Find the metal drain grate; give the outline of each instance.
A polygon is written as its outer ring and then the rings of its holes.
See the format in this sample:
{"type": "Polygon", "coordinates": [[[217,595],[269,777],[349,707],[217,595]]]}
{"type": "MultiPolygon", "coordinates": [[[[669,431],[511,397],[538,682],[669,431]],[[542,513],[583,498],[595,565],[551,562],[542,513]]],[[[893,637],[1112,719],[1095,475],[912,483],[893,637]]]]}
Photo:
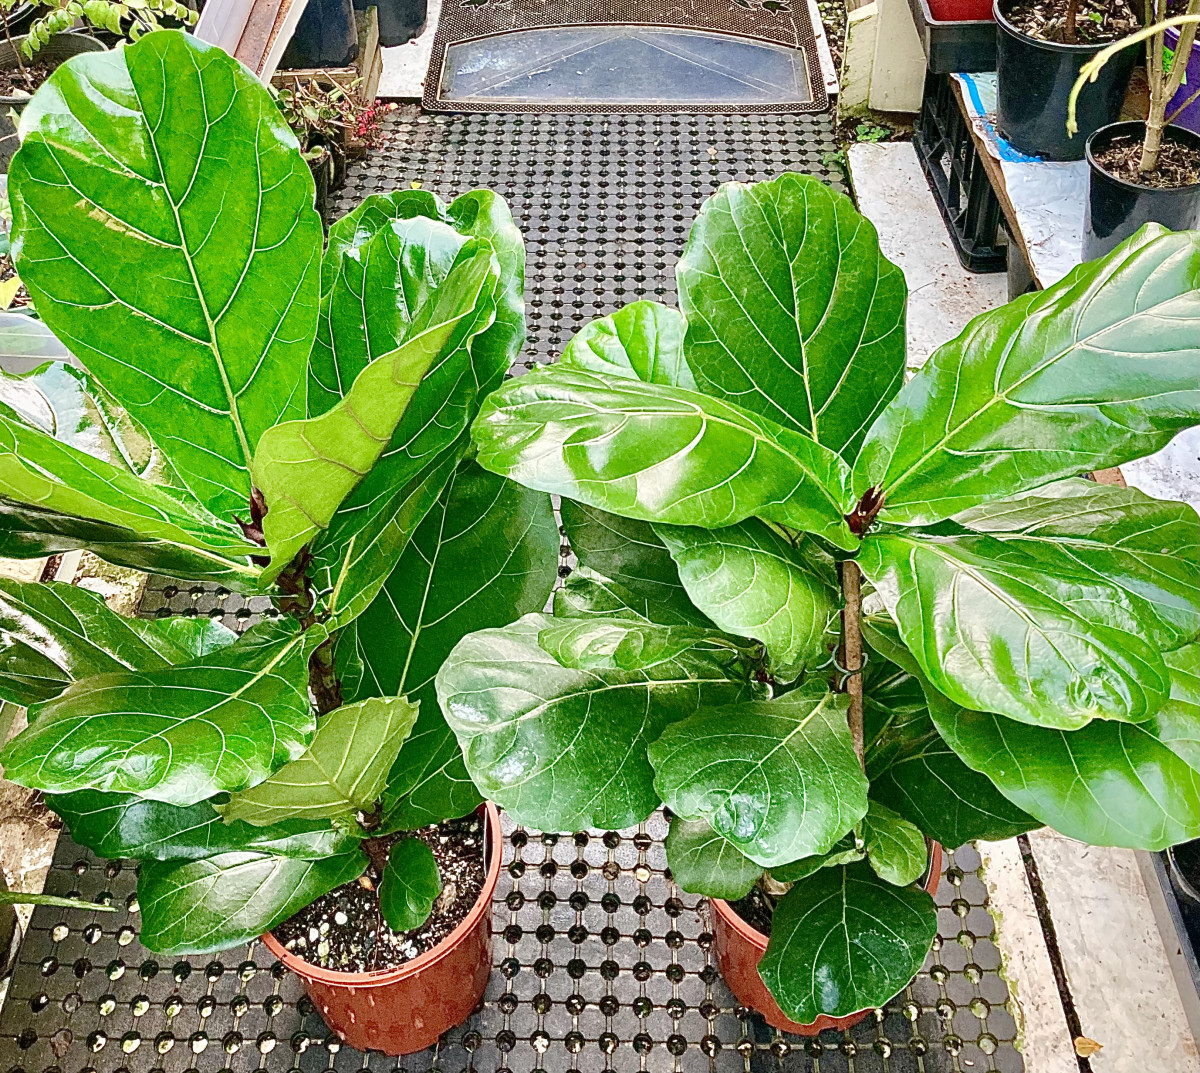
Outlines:
{"type": "MultiPolygon", "coordinates": [[[[939,891],[939,939],[920,977],[879,1015],[845,1034],[828,1032],[813,1041],[781,1036],[735,1004],[713,966],[702,900],[678,891],[664,873],[664,818],[656,814],[643,828],[549,837],[505,826],[504,873],[494,902],[495,968],[483,1008],[433,1050],[399,1060],[356,1052],[331,1039],[293,978],[256,943],[211,957],[160,959],[140,946],[133,866],[98,860],[63,836],[45,889],[124,907],[110,916],[38,907],[26,938],[0,1021],[0,1073],[198,1073],[400,1071],[646,1071],[660,1073],[1022,1073],[1012,1018],[976,851],[968,846],[947,855],[939,891]]],[[[767,178],[789,168],[817,174],[844,190],[832,161],[835,145],[828,117],[558,116],[425,117],[405,108],[389,116],[385,147],[353,170],[339,209],[344,210],[369,193],[421,184],[447,198],[476,186],[492,186],[507,197],[526,236],[530,343],[523,365],[549,361],[584,322],[640,297],[675,302],[673,268],[698,205],[722,180],[767,178]]],[[[269,607],[268,600],[155,577],[142,603],[143,614],[207,614],[241,630],[269,607]]]]}

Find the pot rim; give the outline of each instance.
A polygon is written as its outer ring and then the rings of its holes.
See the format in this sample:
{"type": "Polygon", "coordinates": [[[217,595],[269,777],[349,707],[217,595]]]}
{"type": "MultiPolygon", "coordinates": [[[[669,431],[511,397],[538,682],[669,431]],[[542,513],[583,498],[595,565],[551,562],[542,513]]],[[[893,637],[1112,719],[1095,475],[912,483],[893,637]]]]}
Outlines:
{"type": "MultiPolygon", "coordinates": [[[[1119,128],[1128,128],[1130,132],[1145,131],[1145,120],[1122,120],[1099,128],[1088,136],[1085,143],[1085,158],[1090,168],[1099,173],[1108,181],[1126,190],[1140,194],[1150,193],[1159,196],[1194,195],[1200,187],[1200,180],[1185,186],[1169,187],[1153,187],[1130,182],[1111,173],[1096,160],[1093,154],[1093,141],[1105,133],[1117,133],[1119,128]]],[[[1194,148],[1200,149],[1200,135],[1177,124],[1169,124],[1163,129],[1177,135],[1184,135],[1178,139],[1184,142],[1195,141],[1194,148]]]]}
{"type": "MultiPolygon", "coordinates": [[[[708,898],[709,904],[738,935],[761,953],[765,953],[769,941],[768,937],[743,920],[728,901],[716,898],[708,898]]],[[[924,888],[932,897],[941,879],[943,850],[939,842],[930,839],[929,857],[930,865],[924,888]]],[[[855,1016],[865,1011],[859,1010],[843,1015],[839,1015],[837,1019],[855,1016]]],[[[834,1017],[822,1013],[821,1017],[834,1017]]]]}
{"type": "Polygon", "coordinates": [[[1072,44],[1053,42],[1031,36],[1016,28],[1007,18],[1001,10],[1001,0],[993,0],[993,14],[995,22],[1011,36],[1029,46],[1052,52],[1089,55],[1097,53],[1117,41],[1086,44],[1072,44]]]}
{"type": "MultiPolygon", "coordinates": [[[[83,40],[93,43],[80,48],[75,52],[58,60],[58,66],[74,57],[89,52],[110,51],[105,45],[89,34],[73,31],[64,31],[51,36],[50,41],[69,39],[73,41],[83,40]]],[[[0,95],[0,104],[15,107],[27,105],[33,96],[10,96],[0,95]]],[[[16,70],[18,65],[14,62],[7,63],[0,57],[0,70],[16,70]]],[[[24,34],[12,38],[12,46],[17,49],[28,35],[24,34]]],[[[8,49],[8,41],[0,39],[0,48],[8,49]]]]}
{"type": "Polygon", "coordinates": [[[418,974],[445,957],[466,938],[484,916],[491,912],[492,899],[499,879],[503,854],[502,835],[498,809],[491,801],[485,801],[476,811],[482,810],[485,817],[485,851],[491,854],[480,895],[463,921],[435,946],[411,961],[392,968],[367,972],[344,972],[315,965],[285,949],[268,930],[260,939],[273,955],[296,974],[322,984],[355,987],[374,987],[388,985],[418,974]]]}

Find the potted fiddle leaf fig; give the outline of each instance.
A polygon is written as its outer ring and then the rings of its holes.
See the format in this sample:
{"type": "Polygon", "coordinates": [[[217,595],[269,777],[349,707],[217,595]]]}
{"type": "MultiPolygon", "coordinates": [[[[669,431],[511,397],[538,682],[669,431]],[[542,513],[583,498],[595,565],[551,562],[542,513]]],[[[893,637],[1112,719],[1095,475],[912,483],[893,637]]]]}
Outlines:
{"type": "Polygon", "coordinates": [[[635,824],[663,802],[672,814],[666,859],[683,889],[710,896],[717,960],[735,994],[777,1027],[806,1032],[848,1024],[897,994],[921,967],[935,936],[939,846],[1011,836],[1046,823],[1089,843],[1158,849],[1200,834],[1200,720],[1196,706],[1200,522],[1191,507],[1080,477],[1153,452],[1200,419],[1200,236],[1150,227],[1052,287],[978,316],[905,384],[905,282],[851,202],[810,177],[788,174],[768,183],[724,185],[701,209],[677,269],[680,310],[642,301],[586,326],[554,364],[505,383],[486,400],[472,430],[483,468],[562,499],[561,522],[581,565],[556,595],[553,610],[463,637],[437,675],[437,694],[477,787],[520,822],[553,830],[635,824]]]}
{"type": "Polygon", "coordinates": [[[76,840],[102,856],[139,859],[140,941],[169,955],[219,950],[257,938],[302,977],[330,1026],[354,1045],[401,1054],[428,1046],[478,1003],[490,970],[490,905],[500,866],[498,813],[473,788],[437,703],[432,679],[444,658],[468,629],[502,625],[544,605],[556,578],[559,540],[549,497],[481,469],[470,459],[469,423],[524,344],[523,243],[504,202],[488,191],[471,191],[448,205],[424,190],[371,197],[321,235],[310,168],[265,87],[226,53],[171,30],[110,51],[79,56],[60,67],[26,107],[10,176],[14,257],[41,316],[77,360],[0,378],[0,555],[29,558],[82,547],[115,564],[274,598],[264,621],[238,636],[208,618],[122,619],[93,594],[67,585],[0,582],[0,697],[29,707],[30,725],[0,753],[6,778],[43,791],[76,840]],[[96,110],[98,98],[123,102],[118,110],[96,110]]]}

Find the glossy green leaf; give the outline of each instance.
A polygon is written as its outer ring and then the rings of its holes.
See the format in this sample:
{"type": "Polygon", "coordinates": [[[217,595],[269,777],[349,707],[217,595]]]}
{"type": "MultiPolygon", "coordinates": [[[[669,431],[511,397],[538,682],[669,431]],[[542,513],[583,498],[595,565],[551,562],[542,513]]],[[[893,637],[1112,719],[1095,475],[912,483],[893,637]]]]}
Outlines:
{"type": "Polygon", "coordinates": [[[614,582],[642,599],[675,611],[681,620],[703,625],[706,620],[690,601],[679,577],[675,563],[649,523],[620,516],[565,498],[560,503],[560,515],[567,538],[580,566],[614,582]]]}
{"type": "Polygon", "coordinates": [[[0,555],[27,559],[84,547],[112,563],[182,577],[217,581],[239,590],[254,586],[260,572],[247,558],[262,550],[246,541],[236,526],[224,524],[182,494],[138,479],[125,468],[97,459],[0,411],[0,555]]]}
{"type": "Polygon", "coordinates": [[[737,639],[703,627],[658,624],[637,621],[627,617],[588,616],[553,620],[539,632],[539,646],[563,666],[574,669],[615,670],[634,670],[677,659],[689,652],[710,654],[731,664],[738,658],[753,659],[754,650],[737,639]]]}
{"type": "Polygon", "coordinates": [[[263,582],[270,581],[314,535],[330,523],[336,510],[379,459],[427,371],[441,353],[454,351],[490,322],[496,275],[492,250],[487,244],[467,243],[443,282],[417,311],[403,343],[364,368],[343,400],[322,416],[276,425],[262,436],[252,466],[256,486],[262,491],[269,509],[262,529],[273,560],[264,573],[263,582]]]}
{"type": "Polygon", "coordinates": [[[41,320],[24,313],[0,311],[0,353],[8,363],[23,365],[31,360],[62,359],[69,357],[69,351],[41,320]]]}
{"type": "Polygon", "coordinates": [[[1036,548],[1028,555],[988,536],[873,534],[864,542],[858,561],[899,626],[900,636],[931,683],[958,703],[1041,726],[1075,730],[1095,718],[1137,722],[1150,718],[1166,698],[1170,687],[1161,654],[1141,638],[1142,625],[1118,587],[1084,574],[1063,575],[1053,572],[1058,563],[1040,561],[1036,548]]]}
{"type": "MultiPolygon", "coordinates": [[[[522,237],[503,198],[489,190],[469,191],[447,206],[430,191],[409,189],[369,196],[331,226],[322,269],[322,307],[316,342],[310,359],[309,416],[320,414],[340,399],[366,363],[393,348],[401,340],[417,295],[440,282],[465,239],[485,239],[495,251],[500,269],[495,322],[472,343],[473,382],[482,395],[491,390],[519,354],[525,338],[524,303],[524,249],[522,237]],[[445,230],[433,225],[446,225],[459,239],[450,242],[445,230]],[[373,245],[380,234],[387,236],[381,245],[373,245]]],[[[413,411],[423,411],[422,394],[436,405],[453,405],[458,394],[458,382],[430,376],[414,401],[413,411]],[[455,383],[455,390],[446,391],[446,383],[455,383]]],[[[403,433],[421,428],[415,423],[392,440],[395,447],[407,442],[403,433]]]]}
{"type": "Polygon", "coordinates": [[[1060,282],[976,317],[957,338],[940,347],[873,424],[854,467],[853,494],[860,497],[870,486],[882,489],[886,503],[880,520],[909,524],[932,523],[984,502],[1004,498],[1058,479],[1112,466],[1158,451],[1179,431],[1200,422],[1200,385],[1195,374],[1200,357],[1200,239],[1195,231],[1172,233],[1150,224],[1105,257],[1079,266],[1060,282]]]}
{"type": "MultiPolygon", "coordinates": [[[[864,709],[865,762],[872,800],[884,804],[917,827],[929,837],[952,848],[977,839],[994,841],[1015,836],[1040,826],[1037,820],[1008,801],[986,775],[970,769],[939,735],[929,715],[924,689],[915,677],[888,662],[881,653],[878,630],[868,625],[864,632],[872,648],[865,686],[864,709]]],[[[889,624],[896,645],[894,625],[889,624]]]]}
{"type": "Polygon", "coordinates": [[[1159,739],[1193,768],[1200,772],[1200,645],[1193,643],[1165,655],[1171,682],[1170,698],[1155,715],[1153,731],[1159,739]]]}
{"type": "Polygon", "coordinates": [[[685,320],[679,311],[656,302],[640,301],[625,306],[614,313],[590,322],[573,337],[562,353],[560,363],[642,381],[696,390],[697,386],[684,354],[685,320]]]}
{"type": "Polygon", "coordinates": [[[166,956],[215,952],[250,941],[279,924],[322,895],[354,879],[365,871],[367,859],[361,850],[309,860],[255,852],[226,852],[209,858],[142,862],[138,877],[138,899],[141,911],[140,941],[151,950],[166,956]]]}
{"type": "Polygon", "coordinates": [[[196,497],[223,518],[248,508],[250,462],[260,435],[275,423],[305,414],[305,370],[316,327],[322,235],[310,170],[264,85],[225,52],[178,32],[165,30],[110,52],[87,52],[62,65],[21,115],[22,146],[10,168],[16,262],[40,315],[152,437],[196,497]]]}
{"type": "Polygon", "coordinates": [[[290,823],[258,828],[242,822],[226,823],[209,800],[182,807],[142,798],[132,794],[110,794],[87,789],[68,794],[46,796],[47,805],[65,820],[74,841],[85,846],[102,858],[116,859],[161,860],[207,857],[222,853],[245,850],[313,860],[355,849],[360,838],[353,832],[328,825],[290,823]]]}
{"type": "Polygon", "coordinates": [[[745,896],[762,874],[762,867],[745,856],[729,841],[719,834],[705,820],[688,820],[673,816],[665,842],[667,862],[675,881],[681,889],[695,894],[735,901],[745,896]]]}
{"type": "Polygon", "coordinates": [[[543,609],[557,576],[559,538],[549,499],[464,462],[420,526],[380,593],[338,644],[339,663],[346,667],[352,657],[361,672],[349,685],[348,697],[406,694],[420,701],[422,715],[393,767],[384,796],[385,824],[409,829],[468,813],[480,800],[464,769],[457,741],[441,716],[432,682],[436,672],[457,642],[471,630],[502,626],[529,612],[543,609]]]}
{"type": "Polygon", "coordinates": [[[364,612],[380,591],[422,521],[437,502],[470,443],[465,434],[454,446],[434,456],[408,483],[380,489],[372,498],[338,510],[329,529],[314,541],[314,574],[318,591],[323,593],[330,613],[330,629],[345,626],[364,612]]]}
{"type": "Polygon", "coordinates": [[[151,620],[124,617],[110,610],[100,595],[60,582],[26,583],[0,578],[0,697],[26,706],[56,697],[73,682],[101,673],[127,670],[150,671],[186,662],[233,642],[236,636],[220,623],[206,617],[151,620]]]}
{"type": "Polygon", "coordinates": [[[690,651],[676,660],[632,670],[580,670],[563,667],[537,645],[540,632],[555,621],[544,615],[528,614],[508,627],[469,634],[457,645],[439,671],[436,680],[439,703],[464,752],[467,769],[481,793],[505,809],[516,822],[554,831],[624,827],[643,820],[659,804],[645,747],[668,723],[686,717],[702,705],[734,702],[747,687],[732,677],[726,662],[714,654],[690,651]]]}
{"type": "Polygon", "coordinates": [[[886,806],[876,801],[871,801],[867,813],[862,822],[862,835],[869,864],[879,877],[896,886],[904,887],[916,882],[926,871],[929,861],[924,835],[917,827],[886,806]]]}
{"type": "Polygon", "coordinates": [[[806,570],[791,543],[756,518],[718,530],[662,525],[654,530],[675,559],[681,580],[693,603],[723,630],[762,641],[767,648],[773,675],[786,682],[797,678],[806,667],[822,662],[836,646],[840,627],[837,594],[829,582],[806,570]]]}
{"type": "Polygon", "coordinates": [[[648,521],[718,528],[754,516],[818,534],[842,548],[858,546],[842,516],[848,509],[845,465],[837,455],[808,438],[726,402],[680,388],[636,382],[625,377],[556,365],[510,380],[487,399],[472,429],[482,466],[534,488],[566,496],[622,516],[648,521]]]}
{"type": "Polygon", "coordinates": [[[963,709],[933,689],[928,689],[930,711],[939,732],[971,768],[985,773],[1011,802],[1067,836],[1096,845],[1108,845],[1156,851],[1200,836],[1200,771],[1193,765],[1200,750],[1200,723],[1194,703],[1188,707],[1185,691],[1195,698],[1194,666],[1190,684],[1182,683],[1177,708],[1169,703],[1160,717],[1138,725],[1097,720],[1078,730],[1068,732],[1023,724],[1000,716],[963,709]]]}
{"type": "Polygon", "coordinates": [[[677,272],[681,308],[687,319],[686,355],[703,390],[799,431],[852,460],[873,418],[901,387],[905,365],[905,315],[907,291],[902,271],[881,254],[874,225],[856,210],[851,200],[810,176],[788,173],[770,182],[725,184],[706,201],[694,223],[677,272]]]}
{"type": "Polygon", "coordinates": [[[188,806],[223,791],[235,791],[262,781],[275,769],[304,752],[315,727],[307,693],[307,657],[313,641],[283,623],[267,622],[246,633],[237,643],[186,664],[153,671],[104,673],[73,684],[60,697],[30,708],[31,725],[0,753],[6,779],[56,794],[85,789],[139,794],[149,799],[188,806]]]}
{"type": "Polygon", "coordinates": [[[56,361],[47,363],[22,376],[0,372],[0,402],[23,420],[58,440],[97,458],[124,467],[139,476],[146,476],[156,456],[153,446],[124,410],[83,370],[65,362],[56,361]]]}
{"type": "Polygon", "coordinates": [[[266,780],[231,795],[227,803],[216,806],[225,821],[239,820],[262,827],[296,819],[331,819],[347,824],[358,810],[371,811],[382,790],[391,766],[416,721],[418,708],[403,697],[371,698],[336,709],[320,719],[315,736],[303,754],[272,773],[266,780]]]}
{"type": "Polygon", "coordinates": [[[759,974],[787,1017],[802,1023],[811,1023],[820,1015],[841,1017],[862,1009],[880,1007],[904,988],[921,968],[937,933],[937,907],[926,891],[893,886],[876,875],[865,861],[841,868],[824,868],[797,884],[776,904],[768,946],[759,966],[759,974]]]}
{"type": "Polygon", "coordinates": [[[667,626],[702,626],[708,624],[707,617],[689,604],[690,612],[640,596],[614,581],[585,567],[577,567],[554,593],[554,615],[560,618],[595,617],[612,618],[624,618],[667,626]]]}
{"type": "Polygon", "coordinates": [[[867,811],[867,782],[854,752],[847,720],[848,699],[845,695],[797,690],[776,700],[750,702],[731,707],[705,707],[687,719],[667,727],[650,746],[649,755],[655,770],[654,786],[668,808],[686,819],[705,819],[744,854],[765,867],[782,865],[801,857],[828,851],[867,811]]]}
{"type": "Polygon", "coordinates": [[[442,882],[434,855],[426,843],[418,838],[403,838],[392,845],[379,890],[380,910],[384,920],[393,931],[404,932],[417,928],[427,920],[442,890],[442,882]]]}
{"type": "Polygon", "coordinates": [[[1120,587],[1137,606],[1146,638],[1162,648],[1173,648],[1195,638],[1200,630],[1200,518],[1188,503],[1152,499],[1136,489],[1105,486],[1080,478],[1055,483],[1025,497],[990,502],[962,513],[956,520],[972,530],[988,533],[997,539],[1069,570],[1120,587]]]}
{"type": "Polygon", "coordinates": [[[771,875],[777,881],[783,883],[794,883],[806,878],[823,868],[837,867],[862,860],[865,856],[865,845],[852,830],[836,843],[832,849],[826,853],[807,856],[771,869],[771,875]]]}

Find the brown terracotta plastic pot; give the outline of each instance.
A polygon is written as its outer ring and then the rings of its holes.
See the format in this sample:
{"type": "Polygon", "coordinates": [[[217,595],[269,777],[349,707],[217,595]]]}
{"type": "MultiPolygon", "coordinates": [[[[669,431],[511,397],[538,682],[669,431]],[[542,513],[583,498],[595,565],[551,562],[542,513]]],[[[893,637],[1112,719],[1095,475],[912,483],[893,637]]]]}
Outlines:
{"type": "Polygon", "coordinates": [[[480,1003],[491,972],[491,903],[501,870],[502,836],[497,808],[489,802],[479,808],[485,819],[485,848],[487,869],[483,890],[467,917],[439,945],[400,967],[375,972],[349,973],[316,967],[286,950],[269,932],[262,937],[270,952],[297,975],[328,1026],[340,1039],[359,1050],[376,1050],[395,1056],[418,1052],[432,1046],[443,1033],[462,1023],[480,1003]]]}
{"type": "MultiPolygon", "coordinates": [[[[872,1013],[871,1008],[840,1017],[820,1016],[811,1024],[801,1024],[786,1017],[767,988],[758,972],[758,964],[767,948],[768,938],[745,922],[725,900],[709,899],[713,911],[712,920],[713,945],[719,970],[729,988],[740,1004],[758,1011],[771,1026],[779,1030],[804,1036],[814,1036],[826,1029],[845,1030],[859,1023],[872,1013]]],[[[926,888],[932,896],[941,877],[942,849],[938,843],[932,842],[930,852],[930,864],[926,888]]]]}

